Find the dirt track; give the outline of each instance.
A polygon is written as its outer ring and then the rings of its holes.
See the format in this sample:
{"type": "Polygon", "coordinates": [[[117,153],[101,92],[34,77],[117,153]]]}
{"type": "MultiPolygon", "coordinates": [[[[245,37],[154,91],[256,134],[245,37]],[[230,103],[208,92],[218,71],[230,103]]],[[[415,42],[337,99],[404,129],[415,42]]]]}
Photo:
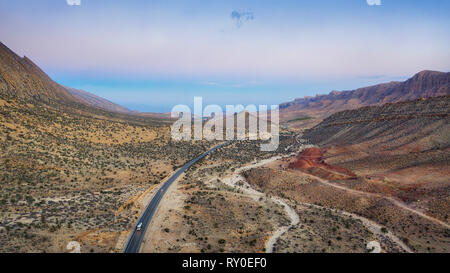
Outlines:
{"type": "MultiPolygon", "coordinates": [[[[263,166],[281,158],[279,157],[275,157],[236,170],[233,176],[223,181],[227,186],[236,187],[242,190],[246,194],[257,200],[261,197],[267,197],[265,194],[254,189],[250,186],[240,174],[243,171],[263,166]]],[[[275,202],[283,206],[287,214],[291,218],[291,223],[286,226],[279,227],[266,242],[266,253],[272,253],[275,245],[279,238],[289,230],[290,228],[299,224],[299,217],[296,211],[288,205],[289,201],[276,197],[269,197],[275,202]]],[[[402,248],[405,252],[412,253],[413,251],[391,232],[384,233],[381,231],[382,226],[368,219],[358,215],[344,211],[338,211],[336,211],[343,215],[350,216],[361,221],[372,233],[385,238],[393,242],[402,248]]],[[[323,207],[307,203],[302,203],[299,205],[306,207],[314,207],[323,209],[323,207]]],[[[346,187],[337,186],[339,189],[353,191],[357,194],[365,194],[364,192],[360,192],[345,188],[346,187]]],[[[320,179],[320,182],[330,186],[336,186],[324,180],[320,179]]],[[[317,179],[314,175],[310,177],[317,179]]]]}
{"type": "Polygon", "coordinates": [[[381,198],[383,198],[390,201],[391,202],[395,205],[401,208],[409,211],[434,223],[442,226],[448,229],[450,229],[450,225],[440,220],[430,216],[420,211],[411,208],[402,202],[391,197],[385,196],[384,196],[380,194],[365,192],[347,188],[347,187],[342,186],[331,183],[328,181],[315,176],[310,175],[305,173],[305,175],[315,179],[319,182],[325,185],[333,187],[350,193],[355,194],[374,197],[381,198]]]}

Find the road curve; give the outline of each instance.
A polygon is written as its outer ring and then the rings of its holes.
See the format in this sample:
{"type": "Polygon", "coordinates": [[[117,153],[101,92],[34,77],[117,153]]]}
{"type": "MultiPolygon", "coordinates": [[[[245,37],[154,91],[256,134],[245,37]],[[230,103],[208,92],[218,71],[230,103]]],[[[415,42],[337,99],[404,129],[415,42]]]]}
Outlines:
{"type": "Polygon", "coordinates": [[[124,253],[138,253],[147,229],[156,210],[160,202],[167,190],[176,179],[184,172],[197,162],[216,150],[232,143],[234,141],[229,141],[213,148],[201,155],[187,163],[173,174],[162,186],[155,195],[137,222],[132,234],[124,250],[124,253]],[[137,230],[137,225],[142,222],[142,226],[140,231],[137,230]]]}

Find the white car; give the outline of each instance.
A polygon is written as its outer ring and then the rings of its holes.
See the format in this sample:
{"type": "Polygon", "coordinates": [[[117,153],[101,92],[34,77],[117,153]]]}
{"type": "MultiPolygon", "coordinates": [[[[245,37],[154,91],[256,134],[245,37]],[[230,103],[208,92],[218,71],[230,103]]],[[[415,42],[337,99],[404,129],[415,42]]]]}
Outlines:
{"type": "Polygon", "coordinates": [[[137,225],[136,230],[139,231],[142,229],[142,222],[141,222],[137,225]]]}

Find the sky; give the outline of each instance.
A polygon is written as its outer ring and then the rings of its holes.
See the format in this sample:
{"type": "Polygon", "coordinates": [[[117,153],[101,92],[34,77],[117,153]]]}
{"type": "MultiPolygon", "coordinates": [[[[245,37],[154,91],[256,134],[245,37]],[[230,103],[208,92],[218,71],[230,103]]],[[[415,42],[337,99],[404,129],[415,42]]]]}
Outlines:
{"type": "Polygon", "coordinates": [[[13,0],[0,0],[0,41],[20,55],[25,55],[31,59],[60,84],[88,91],[135,110],[144,111],[167,112],[177,104],[192,105],[194,96],[202,96],[205,104],[277,104],[305,96],[328,93],[332,90],[347,90],[394,80],[405,80],[421,70],[450,71],[450,0],[267,0],[114,0],[13,0]]]}

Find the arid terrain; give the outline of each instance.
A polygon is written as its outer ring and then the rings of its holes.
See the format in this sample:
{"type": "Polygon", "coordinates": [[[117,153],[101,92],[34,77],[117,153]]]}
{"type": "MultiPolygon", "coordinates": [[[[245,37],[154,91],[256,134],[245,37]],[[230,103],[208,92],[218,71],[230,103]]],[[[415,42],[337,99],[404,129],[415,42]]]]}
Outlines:
{"type": "Polygon", "coordinates": [[[267,198],[250,196],[244,193],[238,188],[232,186],[226,182],[238,169],[253,162],[270,158],[276,155],[285,155],[291,153],[298,147],[293,135],[285,134],[281,136],[281,145],[278,153],[264,153],[259,151],[259,144],[254,141],[248,141],[238,142],[223,148],[219,151],[210,155],[197,165],[189,170],[172,188],[161,204],[157,218],[148,232],[148,241],[144,242],[143,252],[245,252],[252,253],[265,251],[266,242],[273,232],[280,226],[287,224],[289,220],[282,206],[267,198]]]}
{"type": "MultiPolygon", "coordinates": [[[[19,57],[2,44],[1,50],[0,107],[1,152],[0,157],[1,196],[0,229],[1,252],[68,252],[67,245],[71,240],[81,243],[81,252],[121,252],[140,214],[159,187],[176,169],[219,142],[194,141],[174,142],[170,136],[170,126],[173,121],[166,119],[164,114],[140,113],[130,113],[125,109],[91,94],[79,90],[71,92],[54,82],[29,59],[19,57]]],[[[176,190],[174,198],[168,197],[169,205],[161,205],[161,211],[171,211],[166,214],[158,214],[149,232],[151,240],[165,242],[161,247],[158,243],[144,246],[144,251],[156,251],[263,252],[267,238],[279,225],[288,221],[280,206],[269,200],[262,205],[219,182],[221,178],[244,164],[280,153],[292,153],[296,148],[295,136],[285,131],[281,137],[280,152],[274,153],[260,153],[259,142],[249,141],[238,142],[211,155],[188,171],[182,180],[172,187],[171,191],[176,190]],[[157,222],[165,217],[170,217],[160,229],[157,222]]]]}
{"type": "Polygon", "coordinates": [[[172,143],[169,137],[170,128],[165,125],[149,125],[126,123],[104,119],[93,119],[81,116],[65,115],[56,110],[38,105],[28,105],[24,107],[20,102],[1,100],[3,104],[0,119],[2,162],[0,169],[2,181],[1,197],[2,249],[9,252],[62,251],[65,246],[61,241],[78,238],[83,242],[91,236],[107,236],[104,245],[95,241],[91,244],[86,241],[86,246],[96,251],[108,251],[115,247],[114,240],[121,233],[133,227],[133,223],[140,208],[134,200],[147,190],[157,184],[177,167],[196,156],[199,152],[208,149],[205,143],[172,143]],[[91,235],[83,232],[94,231],[91,235]]]}
{"type": "MultiPolygon", "coordinates": [[[[266,166],[249,170],[243,173],[248,183],[260,191],[289,200],[297,211],[300,218],[300,224],[292,227],[278,241],[274,247],[280,252],[289,251],[336,252],[359,251],[372,239],[379,241],[383,250],[389,252],[449,252],[450,245],[449,234],[450,223],[448,216],[450,212],[449,121],[449,96],[439,97],[340,112],[331,116],[315,127],[305,132],[303,138],[317,147],[306,149],[295,156],[278,161],[266,166]],[[364,221],[371,221],[380,227],[369,232],[363,228],[360,221],[356,221],[357,225],[350,225],[344,220],[348,213],[353,214],[352,220],[362,216],[364,221]],[[316,213],[305,211],[305,208],[314,209],[316,213]],[[304,238],[311,238],[311,242],[307,245],[304,238]],[[321,213],[327,217],[316,217],[321,213]]],[[[366,222],[366,228],[371,226],[366,222]]]]}
{"type": "MultiPolygon", "coordinates": [[[[147,231],[141,252],[368,252],[367,243],[377,241],[384,252],[450,252],[449,120],[450,116],[449,73],[424,71],[403,83],[392,83],[288,103],[281,107],[284,123],[280,132],[280,145],[275,152],[261,152],[260,147],[262,140],[240,140],[213,152],[186,171],[166,192],[147,231]]],[[[27,57],[20,57],[0,43],[0,252],[68,252],[67,245],[70,241],[80,242],[82,252],[122,252],[142,212],[163,183],[181,166],[224,141],[173,141],[170,134],[173,121],[165,114],[135,112],[84,91],[63,87],[52,80],[27,57]]],[[[254,117],[254,113],[243,112],[230,117],[247,121],[254,117]]],[[[249,127],[240,128],[236,126],[233,131],[243,130],[249,136],[249,127]]]]}
{"type": "Polygon", "coordinates": [[[140,202],[145,196],[176,168],[190,160],[213,144],[202,142],[173,143],[170,138],[170,120],[109,112],[85,103],[67,93],[65,89],[52,81],[27,58],[20,58],[2,45],[1,52],[0,103],[0,177],[1,181],[0,196],[0,252],[65,252],[68,241],[80,241],[83,252],[98,252],[121,251],[123,239],[133,227],[141,209],[140,202]]]}

